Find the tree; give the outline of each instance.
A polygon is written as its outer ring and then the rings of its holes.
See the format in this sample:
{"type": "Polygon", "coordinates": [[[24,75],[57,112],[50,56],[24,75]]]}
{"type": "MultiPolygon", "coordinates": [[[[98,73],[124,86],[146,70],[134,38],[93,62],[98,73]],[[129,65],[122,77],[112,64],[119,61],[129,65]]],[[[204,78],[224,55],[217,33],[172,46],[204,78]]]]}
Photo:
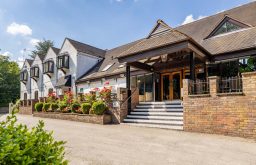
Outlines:
{"type": "Polygon", "coordinates": [[[239,69],[241,73],[245,72],[249,72],[256,71],[256,57],[251,57],[249,58],[248,59],[247,64],[240,63],[240,68],[239,69]]]}
{"type": "Polygon", "coordinates": [[[1,55],[0,56],[0,107],[3,106],[7,106],[9,102],[13,102],[19,98],[20,89],[20,85],[19,78],[20,70],[18,65],[16,62],[10,61],[9,57],[8,57],[1,55]]]}
{"type": "Polygon", "coordinates": [[[49,40],[45,40],[45,38],[43,41],[37,42],[39,43],[35,46],[35,50],[33,50],[30,56],[33,58],[35,58],[36,55],[44,55],[44,56],[46,55],[49,48],[54,46],[54,45],[53,41],[49,40]]]}

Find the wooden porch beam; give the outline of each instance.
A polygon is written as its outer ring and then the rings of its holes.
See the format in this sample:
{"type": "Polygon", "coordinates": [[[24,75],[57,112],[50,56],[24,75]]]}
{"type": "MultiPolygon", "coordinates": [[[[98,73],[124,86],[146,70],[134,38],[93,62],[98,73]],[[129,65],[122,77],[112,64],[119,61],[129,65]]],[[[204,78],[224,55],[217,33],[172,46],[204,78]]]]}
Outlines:
{"type": "Polygon", "coordinates": [[[145,70],[150,72],[154,71],[154,68],[151,66],[144,63],[138,62],[132,62],[127,64],[129,65],[139,69],[145,70]]]}

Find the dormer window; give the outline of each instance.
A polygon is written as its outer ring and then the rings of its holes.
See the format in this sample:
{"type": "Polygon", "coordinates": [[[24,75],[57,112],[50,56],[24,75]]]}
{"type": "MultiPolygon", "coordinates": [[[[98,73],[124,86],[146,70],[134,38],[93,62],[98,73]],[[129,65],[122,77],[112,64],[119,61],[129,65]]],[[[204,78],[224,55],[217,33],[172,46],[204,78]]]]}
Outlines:
{"type": "Polygon", "coordinates": [[[39,78],[39,67],[37,66],[35,66],[31,68],[30,71],[31,78],[39,78]]]}
{"type": "Polygon", "coordinates": [[[45,74],[54,73],[54,62],[52,61],[47,61],[43,63],[43,73],[45,74]]]}
{"type": "Polygon", "coordinates": [[[28,74],[27,70],[25,70],[21,72],[20,75],[20,81],[23,81],[21,82],[26,83],[28,80],[28,74]]]}
{"type": "Polygon", "coordinates": [[[231,18],[227,16],[221,21],[221,22],[211,33],[207,38],[208,38],[219,35],[235,31],[248,27],[251,27],[248,25],[231,18]]]}
{"type": "Polygon", "coordinates": [[[69,69],[69,57],[66,53],[65,55],[62,55],[58,56],[57,61],[58,62],[57,65],[58,69],[69,69]]]}

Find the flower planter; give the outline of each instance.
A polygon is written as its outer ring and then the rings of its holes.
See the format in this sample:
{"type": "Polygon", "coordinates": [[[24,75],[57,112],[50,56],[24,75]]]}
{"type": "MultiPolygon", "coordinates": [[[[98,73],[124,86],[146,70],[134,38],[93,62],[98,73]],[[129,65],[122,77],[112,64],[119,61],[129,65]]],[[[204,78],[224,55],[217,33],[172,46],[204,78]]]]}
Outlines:
{"type": "Polygon", "coordinates": [[[105,124],[110,124],[112,120],[111,117],[112,116],[107,114],[101,115],[95,115],[87,114],[69,113],[51,112],[36,112],[32,115],[35,117],[50,118],[55,119],[66,120],[82,122],[87,123],[100,124],[104,125],[105,124]]]}

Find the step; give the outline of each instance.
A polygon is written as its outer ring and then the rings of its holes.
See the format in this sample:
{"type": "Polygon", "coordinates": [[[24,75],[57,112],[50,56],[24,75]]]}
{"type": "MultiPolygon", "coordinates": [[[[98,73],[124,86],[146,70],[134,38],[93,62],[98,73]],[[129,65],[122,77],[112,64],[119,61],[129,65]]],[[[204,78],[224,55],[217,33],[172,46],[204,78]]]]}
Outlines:
{"type": "Polygon", "coordinates": [[[172,102],[139,102],[140,105],[180,105],[183,103],[181,101],[177,102],[179,101],[175,102],[174,101],[172,102]]]}
{"type": "Polygon", "coordinates": [[[135,123],[142,123],[146,124],[145,123],[152,124],[156,124],[171,125],[178,125],[182,126],[183,125],[183,121],[174,121],[158,120],[152,120],[136,119],[126,119],[128,118],[124,119],[124,122],[135,123]]]}
{"type": "Polygon", "coordinates": [[[144,109],[141,109],[143,108],[139,109],[135,108],[134,111],[137,112],[183,112],[183,109],[155,109],[157,108],[151,109],[146,109],[148,108],[144,109]]]}
{"type": "Polygon", "coordinates": [[[153,120],[162,120],[177,121],[183,121],[183,117],[171,116],[148,116],[132,115],[127,115],[127,118],[130,119],[138,119],[153,120]]]}
{"type": "Polygon", "coordinates": [[[136,108],[183,108],[183,106],[179,105],[137,105],[136,108]]]}
{"type": "Polygon", "coordinates": [[[146,124],[132,123],[121,123],[122,125],[126,125],[140,127],[145,127],[154,128],[167,129],[178,130],[182,131],[183,130],[183,126],[168,125],[164,125],[150,124],[146,124]]]}
{"type": "Polygon", "coordinates": [[[138,112],[135,111],[131,112],[131,115],[145,115],[154,116],[152,115],[161,116],[183,116],[183,113],[181,112],[149,112],[151,111],[147,112],[138,112]]]}

